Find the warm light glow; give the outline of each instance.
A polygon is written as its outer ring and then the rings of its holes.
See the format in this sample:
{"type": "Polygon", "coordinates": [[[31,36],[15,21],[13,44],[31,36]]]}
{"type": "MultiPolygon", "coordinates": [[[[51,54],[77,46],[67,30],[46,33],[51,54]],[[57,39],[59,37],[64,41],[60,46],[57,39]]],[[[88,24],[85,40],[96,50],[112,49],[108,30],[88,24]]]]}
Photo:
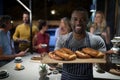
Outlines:
{"type": "Polygon", "coordinates": [[[13,21],[11,20],[12,25],[13,23],[13,21]]]}
{"type": "Polygon", "coordinates": [[[51,10],[51,14],[53,15],[57,12],[55,10],[51,10]]]}

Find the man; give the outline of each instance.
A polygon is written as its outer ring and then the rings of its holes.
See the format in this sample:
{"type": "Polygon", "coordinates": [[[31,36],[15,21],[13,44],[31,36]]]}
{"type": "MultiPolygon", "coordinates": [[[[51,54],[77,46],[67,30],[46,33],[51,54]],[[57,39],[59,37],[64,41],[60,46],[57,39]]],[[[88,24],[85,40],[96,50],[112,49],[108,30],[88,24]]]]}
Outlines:
{"type": "MultiPolygon", "coordinates": [[[[86,10],[82,8],[81,8],[74,10],[71,16],[71,26],[73,30],[73,32],[69,33],[66,39],[67,40],[63,42],[62,38],[59,38],[59,39],[56,44],[55,50],[60,48],[65,47],[71,49],[73,51],[80,50],[85,47],[90,47],[94,49],[102,51],[106,51],[106,49],[104,41],[101,37],[97,36],[96,36],[85,31],[87,26],[88,19],[88,15],[86,10]]],[[[70,64],[63,64],[62,80],[93,80],[93,76],[92,63],[78,63],[80,64],[76,63],[72,63],[70,64]]]]}
{"type": "Polygon", "coordinates": [[[19,54],[15,54],[14,51],[14,46],[11,39],[9,30],[10,30],[12,25],[11,24],[11,17],[9,16],[2,16],[0,19],[0,67],[4,65],[16,57],[20,56],[24,56],[26,52],[23,51],[18,53],[19,54]]]}
{"type": "MultiPolygon", "coordinates": [[[[14,42],[15,41],[19,43],[19,47],[20,51],[23,50],[27,49],[30,45],[30,31],[29,18],[29,14],[26,12],[24,12],[23,15],[23,23],[17,26],[14,34],[13,35],[14,42]]],[[[32,38],[38,31],[38,30],[36,26],[32,26],[32,38]]]]}

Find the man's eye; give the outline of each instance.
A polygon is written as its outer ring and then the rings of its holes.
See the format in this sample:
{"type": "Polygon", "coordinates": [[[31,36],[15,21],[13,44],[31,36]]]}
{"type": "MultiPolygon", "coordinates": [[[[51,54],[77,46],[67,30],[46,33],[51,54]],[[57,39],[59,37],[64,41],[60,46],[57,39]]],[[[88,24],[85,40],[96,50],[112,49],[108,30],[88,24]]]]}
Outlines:
{"type": "Polygon", "coordinates": [[[73,18],[74,21],[85,21],[85,19],[81,19],[73,18]]]}
{"type": "Polygon", "coordinates": [[[74,21],[77,21],[79,19],[75,18],[74,21]]]}
{"type": "Polygon", "coordinates": [[[77,21],[78,19],[77,18],[73,18],[72,20],[77,21]]]}

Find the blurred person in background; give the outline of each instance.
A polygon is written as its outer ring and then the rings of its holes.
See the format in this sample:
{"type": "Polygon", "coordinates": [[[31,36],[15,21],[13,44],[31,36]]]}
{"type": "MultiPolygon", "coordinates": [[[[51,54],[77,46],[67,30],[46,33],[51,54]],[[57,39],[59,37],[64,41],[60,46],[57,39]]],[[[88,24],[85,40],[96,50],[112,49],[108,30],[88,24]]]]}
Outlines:
{"type": "MultiPolygon", "coordinates": [[[[64,18],[61,18],[59,26],[56,30],[55,35],[56,39],[56,43],[57,43],[60,37],[62,38],[60,39],[64,42],[66,39],[68,35],[68,32],[69,34],[72,30],[71,26],[70,21],[67,17],[62,17],[64,18]]],[[[58,64],[49,64],[50,67],[51,65],[50,69],[54,69],[58,66],[60,65],[58,64]]],[[[56,44],[54,45],[56,46],[56,44]]],[[[62,43],[62,42],[61,41],[61,43],[62,43]]]]}
{"type": "MultiPolygon", "coordinates": [[[[93,34],[101,36],[104,40],[106,44],[106,47],[108,51],[105,53],[112,53],[113,51],[109,49],[111,48],[110,43],[110,27],[108,26],[107,25],[105,17],[103,12],[101,11],[97,11],[95,14],[94,22],[93,23],[90,27],[90,32],[93,34]]],[[[111,63],[107,63],[105,64],[96,64],[95,67],[97,68],[97,72],[104,73],[105,71],[109,71],[109,70],[112,65],[111,63]]]]}
{"type": "Polygon", "coordinates": [[[95,15],[94,21],[90,28],[90,31],[92,34],[99,35],[103,38],[106,44],[107,50],[111,49],[110,48],[110,30],[109,26],[107,26],[106,20],[103,12],[99,11],[97,11],[95,15]]]}
{"type": "Polygon", "coordinates": [[[65,35],[64,36],[65,38],[66,34],[68,34],[68,33],[72,31],[70,30],[72,30],[70,25],[70,21],[67,17],[63,17],[62,19],[61,17],[59,28],[57,28],[55,34],[56,40],[61,36],[65,35]]]}
{"type": "Polygon", "coordinates": [[[45,32],[48,30],[48,26],[47,22],[43,20],[39,20],[38,23],[39,32],[34,36],[33,41],[33,47],[38,53],[43,54],[49,52],[49,43],[50,37],[48,33],[45,32]]]}
{"type": "MultiPolygon", "coordinates": [[[[31,37],[30,32],[30,27],[29,18],[29,14],[26,12],[24,12],[23,15],[23,23],[17,26],[14,34],[13,35],[13,40],[19,43],[19,48],[20,52],[22,50],[24,50],[30,47],[30,35],[31,37]]],[[[34,25],[32,27],[32,37],[38,32],[38,28],[34,25]]]]}
{"type": "Polygon", "coordinates": [[[7,15],[3,16],[0,18],[0,67],[6,64],[16,57],[20,56],[24,56],[26,52],[27,51],[22,51],[16,54],[14,50],[14,44],[12,38],[11,40],[10,31],[8,31],[12,28],[11,21],[11,17],[7,15]]]}

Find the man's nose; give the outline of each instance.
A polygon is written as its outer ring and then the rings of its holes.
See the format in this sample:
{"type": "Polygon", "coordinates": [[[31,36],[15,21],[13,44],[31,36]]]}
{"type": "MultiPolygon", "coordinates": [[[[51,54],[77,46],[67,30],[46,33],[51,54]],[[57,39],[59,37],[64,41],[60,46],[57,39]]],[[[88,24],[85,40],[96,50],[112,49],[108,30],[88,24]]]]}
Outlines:
{"type": "Polygon", "coordinates": [[[77,24],[79,24],[83,22],[81,19],[78,19],[77,22],[77,24]]]}

